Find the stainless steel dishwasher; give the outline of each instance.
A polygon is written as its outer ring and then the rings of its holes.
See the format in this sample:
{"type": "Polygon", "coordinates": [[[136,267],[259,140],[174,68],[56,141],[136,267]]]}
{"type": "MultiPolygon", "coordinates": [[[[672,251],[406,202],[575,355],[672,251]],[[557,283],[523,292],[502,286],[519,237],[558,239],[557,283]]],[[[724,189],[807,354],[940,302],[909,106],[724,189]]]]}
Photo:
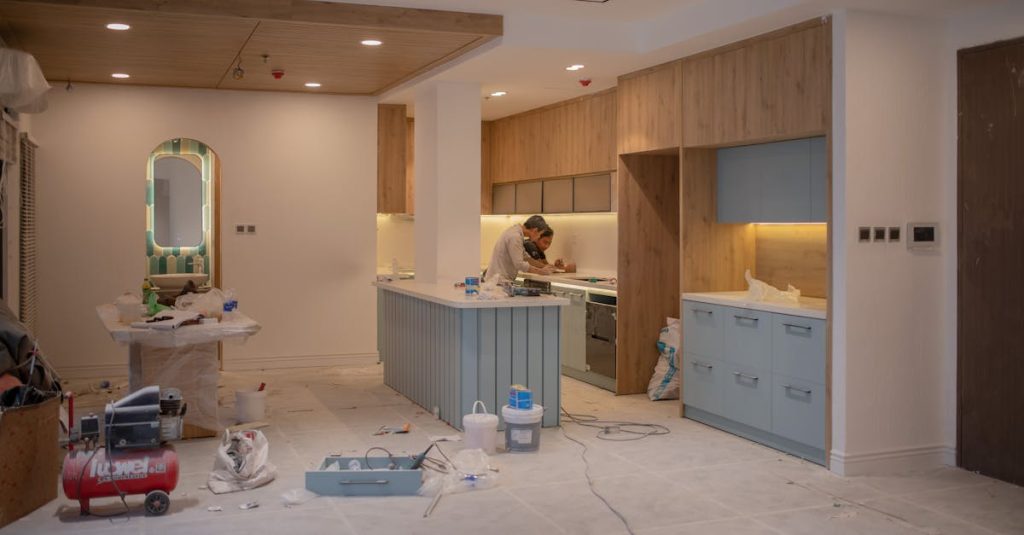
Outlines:
{"type": "Polygon", "coordinates": [[[598,385],[614,390],[614,382],[616,375],[616,317],[617,297],[589,292],[587,305],[586,342],[586,361],[588,370],[609,380],[604,385],[598,385]]]}

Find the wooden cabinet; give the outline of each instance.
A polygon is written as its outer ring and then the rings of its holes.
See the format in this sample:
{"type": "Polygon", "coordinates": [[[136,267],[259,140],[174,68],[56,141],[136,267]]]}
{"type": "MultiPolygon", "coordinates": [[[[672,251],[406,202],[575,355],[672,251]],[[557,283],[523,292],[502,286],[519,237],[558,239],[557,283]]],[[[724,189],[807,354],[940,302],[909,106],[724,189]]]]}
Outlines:
{"type": "Polygon", "coordinates": [[[405,105],[397,105],[379,104],[378,108],[377,179],[377,213],[403,213],[407,211],[407,189],[406,177],[407,155],[407,125],[405,105]]]}
{"type": "Polygon", "coordinates": [[[526,182],[494,184],[492,188],[492,214],[538,214],[600,212],[608,212],[613,210],[611,174],[596,175],[526,182]]]}
{"type": "Polygon", "coordinates": [[[511,214],[515,213],[516,199],[516,184],[499,184],[493,186],[492,214],[511,214]]]}
{"type": "Polygon", "coordinates": [[[619,154],[647,152],[676,148],[680,146],[681,122],[681,60],[619,77],[617,113],[618,135],[617,149],[619,154]]]}
{"type": "Polygon", "coordinates": [[[831,44],[830,21],[815,20],[737,44],[684,59],[682,63],[682,142],[685,147],[716,146],[759,142],[825,133],[829,127],[831,99],[831,44]]]}
{"type": "Polygon", "coordinates": [[[827,170],[823,162],[827,160],[825,138],[813,138],[719,149],[717,156],[717,222],[722,223],[774,222],[824,222],[826,217],[827,170]]]}
{"type": "Polygon", "coordinates": [[[745,308],[717,305],[684,299],[682,303],[683,337],[683,400],[685,416],[820,463],[824,463],[825,427],[825,320],[745,308]]]}
{"type": "Polygon", "coordinates": [[[490,130],[491,177],[492,183],[519,182],[551,177],[561,177],[611,171],[615,169],[616,109],[616,89],[610,89],[595,94],[566,101],[493,121],[490,130]]]}

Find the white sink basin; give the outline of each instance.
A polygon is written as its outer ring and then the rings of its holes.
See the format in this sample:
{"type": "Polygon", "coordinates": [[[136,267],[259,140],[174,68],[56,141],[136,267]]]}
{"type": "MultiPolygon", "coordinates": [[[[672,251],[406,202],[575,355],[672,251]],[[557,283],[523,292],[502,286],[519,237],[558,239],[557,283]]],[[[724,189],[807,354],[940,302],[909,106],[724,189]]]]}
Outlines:
{"type": "Polygon", "coordinates": [[[208,280],[209,276],[203,273],[177,273],[175,274],[154,274],[149,276],[150,280],[161,289],[167,290],[180,289],[184,287],[188,281],[192,281],[197,286],[202,286],[208,280]]]}

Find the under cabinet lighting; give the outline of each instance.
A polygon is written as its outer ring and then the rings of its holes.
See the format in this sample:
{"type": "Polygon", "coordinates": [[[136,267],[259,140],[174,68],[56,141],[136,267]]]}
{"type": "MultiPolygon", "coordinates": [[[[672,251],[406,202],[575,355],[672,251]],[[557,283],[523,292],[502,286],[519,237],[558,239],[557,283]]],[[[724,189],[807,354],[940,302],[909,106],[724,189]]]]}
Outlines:
{"type": "Polygon", "coordinates": [[[321,84],[317,82],[308,82],[304,84],[304,86],[310,88],[317,88],[321,87],[321,84]]]}
{"type": "Polygon", "coordinates": [[[368,40],[363,40],[362,39],[361,44],[365,46],[378,46],[382,45],[382,41],[374,39],[366,39],[368,40]]]}
{"type": "Polygon", "coordinates": [[[570,71],[577,71],[583,69],[585,66],[582,64],[574,64],[565,68],[565,70],[570,71]]]}
{"type": "Polygon", "coordinates": [[[126,79],[130,78],[130,75],[126,73],[115,73],[111,74],[112,77],[118,79],[126,79]]]}
{"type": "Polygon", "coordinates": [[[124,31],[130,29],[130,25],[123,23],[110,23],[106,25],[107,29],[111,30],[120,31],[124,31]]]}
{"type": "Polygon", "coordinates": [[[507,91],[495,91],[490,94],[491,97],[501,97],[507,95],[507,91]]]}

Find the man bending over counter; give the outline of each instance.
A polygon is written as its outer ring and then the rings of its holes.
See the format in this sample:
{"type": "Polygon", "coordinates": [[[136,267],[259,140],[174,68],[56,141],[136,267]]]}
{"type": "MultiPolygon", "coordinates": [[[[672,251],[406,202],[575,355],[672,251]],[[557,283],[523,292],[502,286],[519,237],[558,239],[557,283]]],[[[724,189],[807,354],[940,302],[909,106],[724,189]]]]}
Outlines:
{"type": "MultiPolygon", "coordinates": [[[[531,266],[538,268],[543,268],[549,265],[547,259],[545,252],[551,245],[554,233],[552,228],[548,227],[541,232],[538,240],[526,240],[524,243],[524,248],[528,256],[527,260],[531,266]]],[[[573,263],[566,264],[562,259],[557,259],[553,265],[556,269],[571,273],[576,272],[576,265],[573,263]]]]}
{"type": "Polygon", "coordinates": [[[533,215],[522,224],[516,224],[505,230],[500,236],[494,246],[485,277],[486,282],[514,282],[519,272],[526,272],[544,275],[552,275],[555,271],[555,266],[547,265],[536,267],[530,264],[526,259],[528,258],[524,245],[524,239],[538,240],[543,232],[550,229],[542,216],[533,215]]]}

